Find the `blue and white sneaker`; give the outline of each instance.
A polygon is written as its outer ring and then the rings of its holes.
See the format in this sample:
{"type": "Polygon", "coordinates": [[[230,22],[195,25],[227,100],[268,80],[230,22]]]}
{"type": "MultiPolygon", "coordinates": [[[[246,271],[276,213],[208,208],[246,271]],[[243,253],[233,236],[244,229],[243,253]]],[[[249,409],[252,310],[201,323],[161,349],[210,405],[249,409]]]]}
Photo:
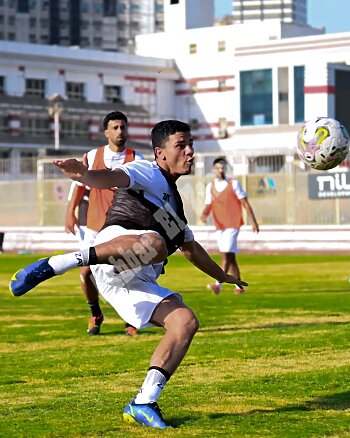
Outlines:
{"type": "Polygon", "coordinates": [[[151,402],[147,404],[135,404],[133,401],[124,409],[123,418],[125,422],[134,423],[138,423],[150,427],[164,429],[170,427],[166,425],[163,419],[161,411],[157,403],[155,402],[151,402]]]}
{"type": "Polygon", "coordinates": [[[12,294],[17,297],[23,295],[29,291],[34,288],[40,283],[56,275],[52,267],[48,263],[49,258],[45,258],[37,261],[19,270],[15,273],[11,279],[9,284],[9,288],[12,294]]]}

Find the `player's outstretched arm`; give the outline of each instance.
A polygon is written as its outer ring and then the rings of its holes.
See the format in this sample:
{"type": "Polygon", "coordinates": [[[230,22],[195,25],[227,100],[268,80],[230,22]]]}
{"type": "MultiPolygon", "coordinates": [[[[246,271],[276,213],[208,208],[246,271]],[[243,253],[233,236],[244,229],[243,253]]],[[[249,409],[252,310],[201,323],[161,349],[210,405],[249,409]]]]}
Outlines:
{"type": "Polygon", "coordinates": [[[241,288],[249,285],[244,281],[240,280],[235,277],[224,272],[219,265],[217,265],[214,261],[200,244],[194,240],[189,242],[185,242],[180,249],[183,253],[186,258],[195,266],[203,272],[222,283],[224,282],[228,283],[237,284],[241,288]]]}
{"type": "Polygon", "coordinates": [[[73,180],[78,181],[88,186],[101,189],[115,187],[121,188],[128,187],[130,182],[129,176],[121,169],[109,170],[88,170],[88,167],[82,162],[75,159],[69,159],[65,160],[54,160],[53,163],[61,170],[64,175],[73,180]]]}

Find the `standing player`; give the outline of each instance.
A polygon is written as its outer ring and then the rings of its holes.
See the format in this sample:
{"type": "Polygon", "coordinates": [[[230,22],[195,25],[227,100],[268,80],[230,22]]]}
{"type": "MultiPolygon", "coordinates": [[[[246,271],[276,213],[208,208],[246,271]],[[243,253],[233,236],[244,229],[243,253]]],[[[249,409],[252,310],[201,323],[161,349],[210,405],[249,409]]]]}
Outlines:
{"type": "MultiPolygon", "coordinates": [[[[239,181],[226,176],[227,166],[226,160],[222,158],[216,158],[213,163],[213,168],[215,175],[214,180],[207,185],[206,190],[205,206],[200,219],[205,223],[208,216],[212,213],[217,232],[218,244],[221,255],[221,266],[225,273],[231,272],[236,278],[240,279],[240,272],[236,256],[238,251],[237,244],[237,240],[240,228],[243,224],[242,205],[246,210],[254,232],[259,232],[259,226],[256,220],[253,210],[239,181]]],[[[216,294],[221,293],[221,283],[217,281],[215,284],[209,284],[208,287],[216,294]]],[[[236,287],[234,293],[239,294],[244,293],[244,289],[236,287]]]]}
{"type": "Polygon", "coordinates": [[[94,247],[84,250],[40,260],[18,271],[10,282],[10,289],[15,296],[23,295],[41,282],[81,265],[90,265],[100,293],[114,307],[121,317],[134,326],[145,328],[151,325],[164,327],[165,333],[152,355],[149,369],[141,388],[133,400],[124,410],[124,420],[162,429],[167,427],[157,403],[160,393],[183,359],[198,328],[197,316],[183,303],[181,296],[157,284],[157,279],[161,273],[165,259],[179,247],[187,259],[199,269],[220,282],[234,283],[241,287],[248,284],[224,272],[195,240],[184,215],[182,201],[176,186],[176,180],[182,175],[190,174],[193,163],[193,141],[189,125],[176,120],[168,120],[156,124],[152,131],[152,143],[155,156],[155,162],[136,161],[118,167],[114,170],[88,170],[84,164],[73,159],[64,161],[56,160],[55,164],[69,177],[90,186],[99,188],[118,187],[111,207],[108,212],[105,227],[97,236],[94,247]]]}
{"type": "MultiPolygon", "coordinates": [[[[77,206],[80,206],[88,187],[73,182],[66,213],[65,230],[69,233],[76,234],[76,227],[81,237],[83,235],[82,244],[82,248],[87,248],[91,246],[106,219],[106,213],[112,202],[114,194],[114,188],[102,190],[93,188],[89,190],[86,226],[83,234],[80,230],[81,223],[79,219],[75,214],[77,206]]],[[[104,133],[108,141],[107,145],[91,150],[85,155],[83,160],[89,169],[110,169],[118,164],[122,164],[139,159],[143,159],[142,155],[137,153],[133,150],[125,147],[128,134],[128,121],[126,116],[122,112],[115,111],[107,114],[103,121],[104,133]]],[[[92,336],[99,334],[101,325],[104,319],[104,316],[99,304],[99,299],[98,292],[91,278],[91,272],[90,267],[86,266],[80,268],[80,278],[82,290],[91,311],[91,315],[88,326],[88,333],[92,336]]],[[[135,328],[126,323],[125,329],[126,333],[131,336],[136,335],[137,332],[135,328]]]]}

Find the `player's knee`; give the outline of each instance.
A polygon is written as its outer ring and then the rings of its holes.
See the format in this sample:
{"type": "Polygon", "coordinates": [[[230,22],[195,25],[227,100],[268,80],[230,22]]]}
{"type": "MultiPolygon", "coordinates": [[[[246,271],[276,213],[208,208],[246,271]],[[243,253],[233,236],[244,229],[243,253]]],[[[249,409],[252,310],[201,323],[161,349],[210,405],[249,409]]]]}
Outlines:
{"type": "Polygon", "coordinates": [[[147,247],[150,253],[152,253],[152,263],[158,263],[163,261],[167,258],[168,254],[166,244],[164,239],[161,235],[157,234],[143,234],[141,240],[142,244],[147,247]]]}
{"type": "Polygon", "coordinates": [[[185,315],[182,316],[182,319],[180,327],[181,327],[184,333],[192,338],[195,335],[199,328],[199,322],[198,320],[192,311],[188,311],[185,315]]]}
{"type": "Polygon", "coordinates": [[[158,257],[161,260],[159,261],[163,261],[167,258],[168,254],[168,253],[165,241],[163,237],[159,235],[159,236],[156,237],[155,242],[155,250],[157,251],[158,257]]]}

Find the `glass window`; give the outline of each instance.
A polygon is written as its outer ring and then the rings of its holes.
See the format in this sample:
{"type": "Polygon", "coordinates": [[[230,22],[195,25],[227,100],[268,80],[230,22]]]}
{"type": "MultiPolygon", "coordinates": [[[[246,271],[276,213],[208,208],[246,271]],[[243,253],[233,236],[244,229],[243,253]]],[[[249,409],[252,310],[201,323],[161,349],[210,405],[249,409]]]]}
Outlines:
{"type": "Polygon", "coordinates": [[[0,95],[6,94],[5,93],[5,77],[1,76],[0,77],[0,95]]]}
{"type": "Polygon", "coordinates": [[[190,44],[189,47],[189,53],[192,54],[196,54],[197,52],[197,44],[190,44]]]}
{"type": "Polygon", "coordinates": [[[115,103],[120,103],[121,101],[121,88],[120,86],[112,85],[106,85],[104,88],[104,94],[105,100],[106,102],[115,103]]]}
{"type": "Polygon", "coordinates": [[[118,1],[117,6],[117,11],[118,13],[122,13],[126,11],[126,5],[123,3],[119,3],[118,1]]]}
{"type": "Polygon", "coordinates": [[[85,13],[89,12],[89,4],[86,2],[84,2],[80,4],[80,8],[81,12],[85,12],[85,13]]]}
{"type": "Polygon", "coordinates": [[[49,134],[49,120],[48,118],[42,119],[36,117],[34,118],[24,118],[22,119],[21,128],[22,133],[25,134],[36,136],[48,136],[49,134]]]}
{"type": "Polygon", "coordinates": [[[246,71],[240,73],[240,94],[241,116],[241,126],[254,125],[261,125],[272,124],[272,69],[267,69],[265,70],[246,71]]]}
{"type": "Polygon", "coordinates": [[[93,6],[94,12],[102,12],[103,10],[103,6],[102,2],[94,2],[93,6]]]}
{"type": "Polygon", "coordinates": [[[295,104],[294,117],[295,123],[303,122],[305,117],[304,112],[305,101],[304,90],[304,66],[298,66],[294,68],[294,106],[295,104]]]}
{"type": "Polygon", "coordinates": [[[73,120],[62,120],[61,125],[61,133],[62,137],[87,137],[88,133],[88,131],[87,122],[83,120],[75,120],[71,119],[73,120]]]}
{"type": "Polygon", "coordinates": [[[71,82],[67,82],[66,85],[66,94],[68,99],[75,100],[85,100],[84,91],[84,83],[71,82]]]}
{"type": "Polygon", "coordinates": [[[224,52],[226,50],[226,46],[225,41],[218,41],[218,51],[220,52],[224,52]]]}
{"type": "Polygon", "coordinates": [[[26,93],[25,91],[26,96],[33,96],[43,98],[45,97],[45,80],[41,79],[37,79],[29,78],[27,79],[26,80],[26,93]]]}

